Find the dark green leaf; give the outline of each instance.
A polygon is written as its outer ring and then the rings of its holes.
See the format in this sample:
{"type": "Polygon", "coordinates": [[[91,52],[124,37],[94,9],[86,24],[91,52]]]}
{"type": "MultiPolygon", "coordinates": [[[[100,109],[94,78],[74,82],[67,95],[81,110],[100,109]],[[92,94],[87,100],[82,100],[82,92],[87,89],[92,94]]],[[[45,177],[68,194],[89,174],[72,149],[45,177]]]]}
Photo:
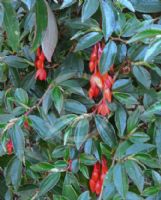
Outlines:
{"type": "Polygon", "coordinates": [[[150,151],[155,148],[155,146],[151,144],[137,143],[138,144],[134,144],[129,147],[126,152],[127,155],[136,154],[142,152],[146,152],[150,151]]]}
{"type": "Polygon", "coordinates": [[[151,195],[157,194],[160,190],[160,186],[154,186],[146,188],[143,192],[143,196],[147,196],[147,197],[151,195]]]}
{"type": "Polygon", "coordinates": [[[86,165],[94,165],[96,162],[96,160],[94,156],[92,155],[83,153],[83,154],[80,155],[80,162],[86,165]]]}
{"type": "Polygon", "coordinates": [[[153,170],[152,171],[152,177],[156,185],[157,185],[161,186],[161,175],[157,172],[153,170]]]}
{"type": "Polygon", "coordinates": [[[116,42],[110,41],[109,41],[104,48],[103,51],[100,62],[100,72],[103,74],[107,72],[114,63],[117,52],[117,47],[115,43],[116,42]]]}
{"type": "Polygon", "coordinates": [[[5,29],[7,33],[7,37],[9,45],[12,47],[13,51],[17,51],[19,46],[20,36],[19,24],[14,8],[12,6],[12,2],[9,0],[4,0],[2,1],[4,8],[4,23],[5,29]]]}
{"type": "Polygon", "coordinates": [[[27,105],[29,100],[27,92],[23,89],[21,88],[17,88],[15,92],[15,97],[17,101],[23,104],[27,105]]]}
{"type": "Polygon", "coordinates": [[[9,67],[18,68],[27,68],[28,66],[28,65],[24,59],[20,57],[11,55],[10,55],[8,56],[7,56],[2,59],[4,63],[6,63],[9,67]]]}
{"type": "Polygon", "coordinates": [[[14,128],[11,129],[10,134],[12,139],[13,145],[15,152],[16,156],[22,161],[24,157],[25,141],[24,134],[21,128],[18,124],[15,124],[14,128]]]}
{"type": "Polygon", "coordinates": [[[79,40],[77,45],[75,49],[75,51],[78,51],[83,50],[90,47],[101,40],[102,38],[102,33],[100,32],[91,32],[89,33],[84,36],[79,40]]]}
{"type": "Polygon", "coordinates": [[[91,200],[89,192],[90,191],[86,191],[82,193],[78,198],[78,200],[91,200]]]}
{"type": "Polygon", "coordinates": [[[127,105],[138,104],[138,102],[136,98],[129,93],[118,92],[114,92],[113,94],[116,99],[121,103],[127,105]]]}
{"type": "Polygon", "coordinates": [[[121,135],[121,138],[124,134],[126,126],[127,115],[125,110],[122,106],[118,106],[118,107],[115,114],[115,123],[119,132],[118,133],[120,137],[121,135]]]}
{"type": "Polygon", "coordinates": [[[65,110],[70,112],[73,113],[80,114],[88,112],[87,111],[86,106],[81,103],[75,100],[69,99],[68,99],[64,101],[64,106],[65,110]]]}
{"type": "Polygon", "coordinates": [[[134,66],[133,69],[133,73],[138,82],[140,83],[145,87],[149,89],[151,85],[151,78],[150,74],[145,68],[138,66],[134,66]]]}
{"type": "Polygon", "coordinates": [[[59,87],[55,87],[52,92],[52,99],[54,102],[54,104],[59,114],[61,112],[63,105],[63,95],[61,89],[59,87]]]}
{"type": "Polygon", "coordinates": [[[144,191],[143,190],[144,184],[144,178],[143,173],[141,169],[137,164],[135,161],[131,160],[127,160],[125,163],[125,165],[126,171],[131,180],[132,180],[137,187],[140,192],[144,191]]]}
{"type": "Polygon", "coordinates": [[[131,11],[134,12],[135,12],[135,10],[132,4],[129,0],[119,0],[120,3],[131,11]]]}
{"type": "Polygon", "coordinates": [[[113,32],[115,28],[116,23],[115,20],[115,16],[114,11],[111,5],[111,2],[109,1],[101,1],[101,5],[102,19],[102,26],[104,37],[105,37],[105,41],[107,41],[113,32]]]}
{"type": "Polygon", "coordinates": [[[54,165],[51,164],[46,162],[42,162],[44,163],[40,163],[33,165],[30,167],[33,171],[38,172],[42,172],[49,171],[54,168],[54,165]]]}
{"type": "Polygon", "coordinates": [[[78,196],[74,189],[71,185],[64,185],[63,188],[63,195],[71,200],[77,200],[78,198],[78,196]]]}
{"type": "Polygon", "coordinates": [[[60,178],[60,173],[53,173],[49,175],[40,183],[40,189],[39,196],[42,196],[52,189],[58,182],[60,178]]]}
{"type": "Polygon", "coordinates": [[[136,10],[140,12],[147,13],[155,13],[160,12],[161,8],[161,4],[160,0],[130,0],[136,10]]]}
{"type": "Polygon", "coordinates": [[[89,0],[85,0],[85,1],[82,8],[82,22],[83,22],[92,16],[97,10],[99,6],[99,1],[97,0],[93,0],[91,5],[91,1],[89,0]]]}
{"type": "Polygon", "coordinates": [[[114,183],[116,188],[118,192],[121,196],[124,200],[126,196],[128,191],[128,180],[124,165],[122,164],[117,164],[114,166],[113,175],[114,183]]]}
{"type": "Polygon", "coordinates": [[[136,110],[130,114],[130,115],[127,122],[127,132],[129,133],[134,130],[137,126],[140,120],[139,116],[140,118],[140,112],[138,108],[137,110],[136,110]]]}
{"type": "Polygon", "coordinates": [[[76,126],[75,130],[74,139],[77,149],[79,150],[79,149],[84,142],[87,136],[89,129],[89,123],[88,119],[83,119],[81,120],[80,120],[76,126]]]}
{"type": "Polygon", "coordinates": [[[129,137],[129,140],[133,143],[143,143],[151,139],[150,138],[147,134],[146,134],[142,132],[137,132],[133,134],[129,137]]]}
{"type": "Polygon", "coordinates": [[[150,30],[146,30],[139,33],[138,33],[129,40],[128,43],[130,43],[138,41],[142,41],[144,39],[154,37],[158,35],[161,35],[161,30],[158,29],[154,30],[156,29],[152,29],[150,30]]]}
{"type": "Polygon", "coordinates": [[[101,116],[97,115],[95,118],[95,121],[97,129],[104,143],[105,143],[111,147],[113,147],[117,144],[116,143],[115,131],[112,125],[108,122],[101,116]]]}
{"type": "Polygon", "coordinates": [[[35,5],[36,15],[36,33],[33,44],[32,49],[35,50],[38,48],[42,40],[43,36],[43,34],[47,26],[47,8],[44,0],[38,0],[40,1],[36,1],[35,5]]]}

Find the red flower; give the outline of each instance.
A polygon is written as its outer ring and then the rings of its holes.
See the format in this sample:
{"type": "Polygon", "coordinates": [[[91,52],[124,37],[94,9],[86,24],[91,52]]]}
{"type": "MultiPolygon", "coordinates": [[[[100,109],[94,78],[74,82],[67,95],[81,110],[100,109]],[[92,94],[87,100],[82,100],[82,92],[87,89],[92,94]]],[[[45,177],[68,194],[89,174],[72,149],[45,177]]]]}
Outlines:
{"type": "Polygon", "coordinates": [[[72,171],[72,160],[70,158],[68,161],[68,170],[71,171],[72,171]]]}
{"type": "Polygon", "coordinates": [[[99,94],[99,90],[97,86],[93,86],[95,87],[91,87],[89,90],[88,94],[90,99],[94,98],[92,97],[96,98],[99,94]]]}
{"type": "Polygon", "coordinates": [[[108,114],[109,115],[110,114],[110,110],[107,105],[106,102],[106,101],[104,98],[101,103],[98,105],[97,109],[97,113],[103,116],[106,116],[108,114]]]}
{"type": "Polygon", "coordinates": [[[24,128],[28,129],[29,128],[29,124],[27,118],[24,122],[24,128]]]}
{"type": "Polygon", "coordinates": [[[41,68],[37,70],[35,78],[39,80],[46,80],[47,74],[45,69],[43,68],[41,68]]]}
{"type": "Polygon", "coordinates": [[[6,146],[7,152],[10,156],[12,154],[13,150],[13,144],[11,138],[7,143],[6,146]]]}
{"type": "Polygon", "coordinates": [[[110,104],[112,100],[112,93],[110,89],[108,88],[104,90],[104,97],[110,104]]]}
{"type": "Polygon", "coordinates": [[[92,87],[96,86],[101,89],[103,88],[103,84],[102,79],[100,72],[96,72],[91,76],[90,81],[90,83],[92,87]]]}

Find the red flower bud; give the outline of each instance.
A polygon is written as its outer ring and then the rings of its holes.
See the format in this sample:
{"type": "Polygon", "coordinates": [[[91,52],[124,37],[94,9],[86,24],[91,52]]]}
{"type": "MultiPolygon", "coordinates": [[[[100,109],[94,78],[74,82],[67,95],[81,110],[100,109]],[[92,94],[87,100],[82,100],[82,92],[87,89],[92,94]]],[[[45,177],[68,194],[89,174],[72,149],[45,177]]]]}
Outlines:
{"type": "Polygon", "coordinates": [[[98,180],[95,187],[96,194],[99,195],[101,192],[102,187],[101,180],[98,180]]]}
{"type": "Polygon", "coordinates": [[[39,80],[46,80],[47,74],[45,69],[43,68],[41,68],[37,70],[35,78],[39,80]]]}
{"type": "Polygon", "coordinates": [[[13,150],[13,144],[11,138],[7,143],[6,146],[7,152],[10,156],[12,154],[13,150]]]}
{"type": "Polygon", "coordinates": [[[96,182],[94,180],[90,179],[89,184],[91,192],[94,193],[95,192],[96,182]]]}
{"type": "Polygon", "coordinates": [[[40,59],[43,63],[45,60],[45,56],[42,50],[40,57],[39,55],[39,61],[40,59]]]}
{"type": "Polygon", "coordinates": [[[112,99],[112,93],[109,88],[108,88],[104,90],[104,96],[106,100],[110,103],[111,103],[112,99]]]}

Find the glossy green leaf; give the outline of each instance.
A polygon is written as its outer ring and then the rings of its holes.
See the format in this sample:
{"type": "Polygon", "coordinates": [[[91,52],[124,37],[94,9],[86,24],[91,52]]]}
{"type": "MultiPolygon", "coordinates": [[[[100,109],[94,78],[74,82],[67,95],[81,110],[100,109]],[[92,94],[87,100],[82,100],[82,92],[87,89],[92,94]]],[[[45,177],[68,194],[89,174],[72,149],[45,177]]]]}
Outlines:
{"type": "Polygon", "coordinates": [[[43,180],[42,181],[40,184],[40,189],[39,196],[42,196],[52,189],[58,182],[60,178],[60,173],[53,173],[49,175],[43,180]]]}
{"type": "Polygon", "coordinates": [[[17,101],[23,104],[27,105],[29,100],[27,92],[23,89],[21,88],[17,88],[15,92],[15,97],[17,101]]]}
{"type": "Polygon", "coordinates": [[[36,1],[35,5],[36,17],[36,29],[35,36],[32,48],[34,52],[39,46],[42,40],[44,32],[47,26],[48,18],[47,12],[47,8],[44,0],[38,0],[40,1],[36,1]]]}
{"type": "Polygon", "coordinates": [[[115,28],[115,26],[116,24],[114,11],[110,1],[101,1],[101,5],[102,19],[102,26],[103,32],[105,39],[105,41],[107,41],[113,32],[115,28]]]}
{"type": "Polygon", "coordinates": [[[92,155],[83,153],[83,154],[80,155],[80,162],[86,165],[94,165],[96,162],[96,160],[94,156],[92,155]]]}
{"type": "Polygon", "coordinates": [[[160,190],[160,186],[154,186],[146,188],[143,192],[143,196],[147,196],[148,197],[151,195],[157,194],[160,190]]]}
{"type": "Polygon", "coordinates": [[[152,171],[152,177],[156,185],[157,185],[161,186],[161,175],[157,172],[153,170],[152,171]]]}
{"type": "Polygon", "coordinates": [[[76,0],[64,0],[60,8],[61,9],[63,9],[70,6],[76,2],[76,0]]]}
{"type": "Polygon", "coordinates": [[[16,13],[12,5],[12,1],[8,0],[4,0],[2,1],[4,8],[4,23],[5,29],[7,33],[8,44],[12,47],[13,51],[17,51],[19,47],[20,37],[20,33],[19,24],[18,20],[16,16],[16,13]]]}
{"type": "Polygon", "coordinates": [[[136,10],[140,12],[147,13],[155,13],[160,12],[161,8],[161,4],[160,0],[130,0],[136,10]]]}
{"type": "Polygon", "coordinates": [[[126,171],[131,180],[132,180],[137,187],[140,192],[144,191],[143,190],[144,184],[144,178],[143,173],[141,169],[135,161],[131,160],[127,160],[125,163],[125,165],[126,171]]]}
{"type": "Polygon", "coordinates": [[[113,177],[115,186],[118,192],[121,196],[124,200],[126,196],[128,191],[128,178],[126,173],[125,168],[123,164],[116,164],[113,171],[113,177]]]}
{"type": "Polygon", "coordinates": [[[117,141],[116,142],[115,131],[112,125],[108,122],[101,116],[97,115],[95,118],[95,121],[97,129],[104,143],[106,143],[108,146],[113,147],[115,146],[117,141]]]}
{"type": "Polygon", "coordinates": [[[68,99],[64,101],[64,106],[65,110],[71,112],[71,113],[82,114],[87,112],[86,106],[79,102],[75,100],[69,99],[68,99]]]}
{"type": "Polygon", "coordinates": [[[138,104],[138,102],[136,98],[129,93],[118,92],[114,92],[113,95],[120,103],[127,105],[138,104]]]}
{"type": "Polygon", "coordinates": [[[114,63],[117,52],[117,47],[115,43],[116,42],[110,41],[109,41],[104,48],[103,51],[100,62],[100,72],[103,74],[107,72],[114,63]]]}
{"type": "Polygon", "coordinates": [[[154,149],[155,147],[155,146],[151,144],[137,143],[138,144],[134,144],[129,147],[126,152],[127,155],[136,154],[140,153],[141,152],[148,152],[154,149]]]}
{"type": "Polygon", "coordinates": [[[129,140],[133,143],[143,143],[151,139],[150,138],[147,134],[146,134],[142,132],[137,132],[133,134],[129,137],[129,140]]]}
{"type": "Polygon", "coordinates": [[[119,0],[120,3],[131,11],[134,12],[135,12],[135,10],[132,4],[129,0],[119,0]]]}
{"type": "Polygon", "coordinates": [[[71,200],[77,200],[78,198],[78,196],[74,189],[71,185],[64,185],[63,190],[63,195],[71,200]]]}
{"type": "Polygon", "coordinates": [[[55,87],[52,91],[52,99],[54,102],[54,104],[59,114],[61,112],[63,105],[63,95],[61,89],[59,87],[55,87]]]}
{"type": "Polygon", "coordinates": [[[131,38],[128,42],[128,43],[132,43],[138,41],[142,41],[144,39],[154,37],[158,35],[158,36],[161,35],[161,30],[157,29],[156,30],[154,29],[149,29],[151,30],[146,30],[139,33],[138,33],[131,38]]]}
{"type": "Polygon", "coordinates": [[[35,164],[30,167],[33,171],[37,172],[41,172],[50,171],[53,167],[54,169],[54,165],[51,164],[46,162],[41,163],[35,164]]]}
{"type": "Polygon", "coordinates": [[[125,131],[126,125],[127,115],[125,110],[122,106],[118,106],[118,107],[115,114],[115,123],[117,127],[119,136],[123,136],[125,131]]]}
{"type": "Polygon", "coordinates": [[[99,6],[99,1],[97,0],[93,0],[91,5],[91,1],[89,0],[85,0],[85,1],[82,8],[82,22],[83,22],[92,16],[97,10],[99,6]]]}
{"type": "Polygon", "coordinates": [[[78,42],[77,47],[76,45],[75,51],[78,51],[83,50],[90,47],[100,41],[101,41],[102,37],[103,37],[101,32],[91,32],[87,34],[81,38],[80,39],[78,42]]]}
{"type": "Polygon", "coordinates": [[[21,128],[18,124],[14,124],[16,125],[12,128],[14,129],[11,129],[10,133],[12,140],[15,153],[18,158],[22,161],[24,157],[25,141],[24,134],[21,128]]]}
{"type": "Polygon", "coordinates": [[[127,122],[127,132],[129,133],[134,130],[137,126],[140,120],[140,112],[138,108],[137,110],[136,110],[130,114],[130,115],[127,122]]]}
{"type": "Polygon", "coordinates": [[[86,191],[82,193],[78,198],[78,200],[91,200],[89,191],[86,191]]]}
{"type": "Polygon", "coordinates": [[[74,139],[77,149],[79,150],[79,149],[86,139],[89,129],[89,123],[88,119],[84,119],[80,120],[76,126],[75,130],[74,139]]]}
{"type": "Polygon", "coordinates": [[[138,66],[134,66],[133,69],[133,73],[138,82],[142,84],[144,87],[149,88],[150,88],[151,84],[151,78],[150,74],[145,68],[138,66]]]}
{"type": "Polygon", "coordinates": [[[30,65],[25,61],[26,60],[22,58],[17,56],[10,55],[8,56],[7,56],[2,59],[4,63],[6,63],[9,67],[18,68],[23,69],[21,68],[26,68],[30,65]]]}

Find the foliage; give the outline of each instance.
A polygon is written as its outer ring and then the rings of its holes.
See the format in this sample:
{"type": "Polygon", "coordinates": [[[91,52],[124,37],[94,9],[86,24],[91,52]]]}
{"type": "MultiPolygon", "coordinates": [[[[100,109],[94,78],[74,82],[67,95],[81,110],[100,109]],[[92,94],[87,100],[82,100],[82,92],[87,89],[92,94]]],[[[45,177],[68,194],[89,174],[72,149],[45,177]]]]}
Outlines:
{"type": "Polygon", "coordinates": [[[27,200],[31,199],[78,200],[98,199],[109,200],[145,200],[161,199],[161,85],[161,4],[160,0],[49,0],[0,0],[0,7],[0,138],[0,199],[4,200],[17,199],[27,200]],[[90,182],[97,180],[102,177],[96,194],[94,185],[91,192],[90,182]],[[103,178],[100,172],[100,166],[104,166],[103,178]]]}

